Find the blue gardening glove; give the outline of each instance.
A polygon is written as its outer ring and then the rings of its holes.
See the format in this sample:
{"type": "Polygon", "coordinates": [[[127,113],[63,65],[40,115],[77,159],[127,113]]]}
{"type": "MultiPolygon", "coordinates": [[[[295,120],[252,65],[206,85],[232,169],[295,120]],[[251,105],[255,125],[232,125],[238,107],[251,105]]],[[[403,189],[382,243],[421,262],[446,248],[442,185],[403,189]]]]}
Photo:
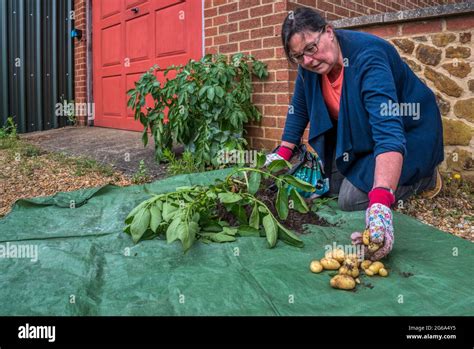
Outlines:
{"type": "Polygon", "coordinates": [[[352,243],[355,245],[361,245],[363,249],[364,259],[369,259],[373,261],[379,260],[387,256],[391,252],[394,241],[394,234],[392,213],[389,207],[378,203],[375,203],[366,210],[366,229],[368,233],[364,240],[363,233],[356,232],[351,235],[352,243]]]}

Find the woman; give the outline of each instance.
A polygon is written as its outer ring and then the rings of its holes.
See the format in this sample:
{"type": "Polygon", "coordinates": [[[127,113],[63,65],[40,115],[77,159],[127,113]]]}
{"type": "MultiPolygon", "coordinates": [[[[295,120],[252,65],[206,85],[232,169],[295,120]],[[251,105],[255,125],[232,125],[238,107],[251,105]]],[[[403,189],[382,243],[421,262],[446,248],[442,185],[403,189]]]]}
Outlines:
{"type": "MultiPolygon", "coordinates": [[[[285,20],[282,29],[282,41],[287,58],[294,63],[300,64],[290,111],[287,117],[281,145],[276,152],[268,156],[268,161],[282,158],[289,159],[295,146],[299,144],[306,126],[310,125],[308,142],[321,158],[325,172],[330,180],[331,193],[339,195],[338,204],[342,210],[366,210],[366,221],[371,241],[384,246],[368,257],[376,261],[391,252],[393,241],[393,231],[391,207],[396,200],[404,200],[414,193],[431,190],[430,196],[436,195],[441,188],[441,178],[436,167],[444,160],[442,124],[434,94],[408,67],[391,44],[370,34],[345,30],[336,30],[330,25],[314,10],[304,7],[290,13],[285,20]]],[[[353,233],[353,243],[362,244],[361,233],[353,233]]]]}

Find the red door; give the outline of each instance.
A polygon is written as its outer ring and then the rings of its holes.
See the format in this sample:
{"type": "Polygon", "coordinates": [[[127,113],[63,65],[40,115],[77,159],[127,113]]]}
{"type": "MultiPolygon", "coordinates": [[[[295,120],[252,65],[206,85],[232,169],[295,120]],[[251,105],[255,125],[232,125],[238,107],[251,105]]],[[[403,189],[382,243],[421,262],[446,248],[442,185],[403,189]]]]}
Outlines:
{"type": "MultiPolygon", "coordinates": [[[[184,64],[190,59],[200,59],[202,55],[202,5],[201,0],[93,0],[93,60],[94,64],[93,85],[95,108],[95,126],[141,131],[143,127],[140,122],[134,120],[133,113],[126,105],[128,98],[125,92],[134,87],[134,83],[146,71],[156,63],[162,70],[172,64],[184,64]]],[[[159,80],[163,81],[163,76],[160,71],[157,76],[159,80]]]]}

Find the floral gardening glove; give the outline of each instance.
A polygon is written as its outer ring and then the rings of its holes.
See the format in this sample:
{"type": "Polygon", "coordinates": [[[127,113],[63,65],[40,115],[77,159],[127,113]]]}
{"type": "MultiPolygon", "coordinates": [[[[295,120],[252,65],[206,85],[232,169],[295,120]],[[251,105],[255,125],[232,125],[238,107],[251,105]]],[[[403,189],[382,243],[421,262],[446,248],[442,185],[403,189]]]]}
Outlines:
{"type": "Polygon", "coordinates": [[[364,259],[369,259],[373,261],[379,260],[388,255],[392,249],[394,241],[394,234],[392,213],[389,207],[379,203],[374,203],[366,211],[366,229],[363,233],[355,232],[351,235],[352,243],[355,245],[362,245],[363,247],[364,259]]]}

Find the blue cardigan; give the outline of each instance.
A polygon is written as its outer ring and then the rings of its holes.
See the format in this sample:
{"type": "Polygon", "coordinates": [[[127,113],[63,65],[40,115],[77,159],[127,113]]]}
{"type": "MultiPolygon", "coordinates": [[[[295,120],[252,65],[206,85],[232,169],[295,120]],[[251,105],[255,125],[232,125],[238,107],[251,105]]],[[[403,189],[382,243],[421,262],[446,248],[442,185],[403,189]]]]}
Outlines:
{"type": "Polygon", "coordinates": [[[398,186],[414,184],[422,178],[432,175],[434,168],[444,159],[442,121],[434,94],[411,70],[391,44],[371,34],[345,30],[336,30],[344,61],[344,74],[338,121],[333,121],[329,115],[321,91],[321,76],[299,67],[292,103],[288,113],[282,140],[299,145],[304,130],[309,122],[310,126],[308,142],[322,159],[326,173],[330,174],[334,145],[336,152],[336,164],[338,169],[351,183],[364,192],[369,192],[373,186],[375,165],[375,157],[381,153],[394,151],[399,152],[404,156],[403,167],[398,186]]]}

